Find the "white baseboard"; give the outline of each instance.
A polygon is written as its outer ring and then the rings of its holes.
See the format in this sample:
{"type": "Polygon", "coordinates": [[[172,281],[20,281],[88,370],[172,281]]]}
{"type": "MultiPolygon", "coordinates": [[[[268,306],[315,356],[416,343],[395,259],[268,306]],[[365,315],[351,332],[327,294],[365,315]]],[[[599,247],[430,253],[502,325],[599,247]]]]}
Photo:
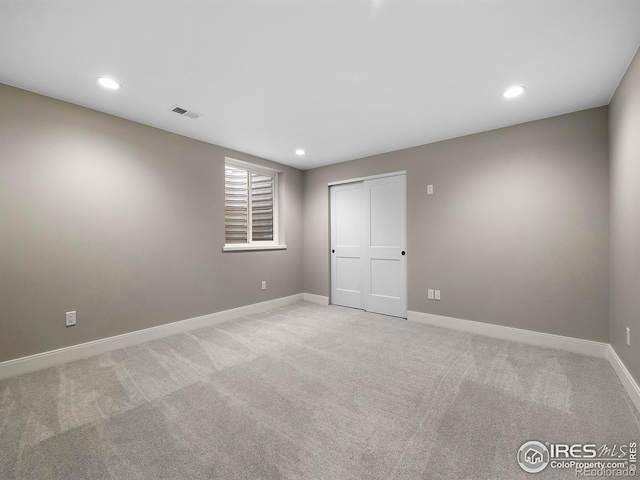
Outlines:
{"type": "MultiPolygon", "coordinates": [[[[304,293],[280,298],[175,322],[46,352],[7,361],[0,363],[0,380],[66,363],[72,361],[162,338],[175,334],[225,322],[229,320],[278,308],[302,300],[321,305],[329,305],[329,298],[324,296],[304,293]]],[[[609,344],[520,329],[412,311],[408,311],[408,320],[429,325],[443,327],[471,333],[543,347],[563,350],[607,359],[611,365],[636,408],[640,411],[640,388],[614,350],[609,344]]]]}
{"type": "Polygon", "coordinates": [[[0,363],[0,380],[99,354],[169,336],[174,334],[192,330],[238,318],[275,309],[304,299],[302,294],[296,294],[250,305],[213,313],[180,321],[84,343],[7,361],[0,363]]]}
{"type": "Polygon", "coordinates": [[[471,333],[543,347],[557,349],[607,359],[620,380],[636,409],[640,412],[640,388],[624,364],[610,344],[538,332],[496,325],[413,311],[408,311],[408,317],[409,321],[471,333]]]}
{"type": "Polygon", "coordinates": [[[314,294],[304,293],[303,294],[303,300],[306,301],[320,305],[329,305],[329,297],[314,294]]]}
{"type": "Polygon", "coordinates": [[[640,388],[633,378],[628,370],[611,345],[609,345],[607,351],[607,358],[621,382],[628,395],[638,411],[640,412],[640,388]]]}
{"type": "Polygon", "coordinates": [[[608,344],[604,343],[532,331],[496,325],[413,311],[408,311],[408,320],[410,321],[482,335],[500,339],[519,342],[531,345],[562,350],[602,358],[607,358],[608,344]]]}

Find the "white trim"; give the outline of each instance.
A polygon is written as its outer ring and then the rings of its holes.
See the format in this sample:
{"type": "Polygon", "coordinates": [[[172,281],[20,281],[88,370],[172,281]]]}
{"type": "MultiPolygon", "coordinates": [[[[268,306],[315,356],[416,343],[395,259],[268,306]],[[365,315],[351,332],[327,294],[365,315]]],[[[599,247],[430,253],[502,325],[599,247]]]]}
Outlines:
{"type": "Polygon", "coordinates": [[[303,293],[303,300],[312,303],[325,306],[329,305],[329,297],[320,295],[305,293],[303,293]]]}
{"type": "Polygon", "coordinates": [[[340,185],[345,184],[358,182],[368,180],[393,176],[406,175],[406,170],[402,170],[404,171],[399,171],[369,176],[361,177],[350,179],[336,181],[328,183],[328,186],[340,185]]]}
{"type": "Polygon", "coordinates": [[[531,345],[562,350],[606,359],[609,345],[605,343],[533,331],[484,323],[413,311],[408,311],[408,320],[419,323],[462,331],[491,337],[506,340],[514,341],[531,345]]]}
{"type": "Polygon", "coordinates": [[[225,164],[231,164],[238,167],[252,170],[256,172],[268,175],[272,175],[282,173],[281,171],[268,167],[257,164],[235,159],[231,157],[225,157],[225,164]]]}
{"type": "Polygon", "coordinates": [[[223,252],[244,251],[251,251],[274,250],[286,250],[288,245],[262,245],[262,246],[258,243],[253,243],[251,244],[228,244],[223,247],[223,252]]]}
{"type": "Polygon", "coordinates": [[[611,345],[608,345],[607,354],[607,358],[608,360],[629,396],[636,409],[640,412],[640,388],[628,370],[611,345]]]}
{"type": "Polygon", "coordinates": [[[162,338],[175,334],[221,323],[230,320],[282,307],[303,299],[303,294],[297,294],[192,318],[184,320],[80,344],[7,361],[0,363],[0,380],[30,372],[47,368],[72,361],[162,338]]]}
{"type": "MultiPolygon", "coordinates": [[[[233,319],[274,309],[302,300],[320,305],[329,305],[329,297],[314,294],[302,293],[192,318],[59,349],[7,361],[0,363],[0,380],[66,363],[72,361],[162,338],[175,334],[225,322],[233,319]]],[[[603,343],[513,328],[413,311],[408,311],[408,321],[435,326],[543,347],[563,350],[598,357],[607,358],[635,407],[640,413],[640,388],[611,345],[603,343]]]]}

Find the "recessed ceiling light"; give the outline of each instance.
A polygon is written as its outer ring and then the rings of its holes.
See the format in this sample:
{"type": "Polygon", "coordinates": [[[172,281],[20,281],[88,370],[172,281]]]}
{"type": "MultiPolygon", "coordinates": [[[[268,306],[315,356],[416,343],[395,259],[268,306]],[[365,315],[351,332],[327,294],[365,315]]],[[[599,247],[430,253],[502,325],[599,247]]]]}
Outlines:
{"type": "Polygon", "coordinates": [[[122,86],[120,83],[112,79],[104,77],[99,77],[98,76],[97,81],[102,87],[109,89],[114,90],[120,89],[122,86]]]}
{"type": "Polygon", "coordinates": [[[523,86],[515,86],[510,88],[503,93],[504,98],[514,98],[519,96],[524,93],[524,91],[527,89],[523,86]]]}
{"type": "Polygon", "coordinates": [[[305,155],[306,151],[302,149],[298,149],[295,151],[296,155],[301,156],[305,155]]]}

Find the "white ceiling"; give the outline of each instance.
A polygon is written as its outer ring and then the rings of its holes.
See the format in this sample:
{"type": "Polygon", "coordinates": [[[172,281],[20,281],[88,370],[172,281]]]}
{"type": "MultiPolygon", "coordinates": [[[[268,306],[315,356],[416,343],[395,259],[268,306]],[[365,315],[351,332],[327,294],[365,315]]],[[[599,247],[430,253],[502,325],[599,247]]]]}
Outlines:
{"type": "Polygon", "coordinates": [[[5,83],[184,135],[305,169],[607,104],[640,43],[640,0],[605,0],[412,1],[380,0],[143,1],[14,1],[0,0],[0,82],[5,83]],[[97,76],[112,76],[124,85],[115,93],[96,86],[97,76]],[[526,84],[526,95],[507,101],[500,95],[509,85],[526,84]],[[194,121],[168,111],[175,103],[205,115],[194,121]],[[305,148],[307,156],[296,157],[295,148],[305,148]]]}

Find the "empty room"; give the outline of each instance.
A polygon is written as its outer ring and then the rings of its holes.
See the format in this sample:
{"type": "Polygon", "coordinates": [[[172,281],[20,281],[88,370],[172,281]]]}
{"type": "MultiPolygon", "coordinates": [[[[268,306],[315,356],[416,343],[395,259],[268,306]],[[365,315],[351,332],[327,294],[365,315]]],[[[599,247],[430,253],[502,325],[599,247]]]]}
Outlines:
{"type": "Polygon", "coordinates": [[[640,0],[274,0],[68,1],[0,0],[0,479],[329,479],[343,480],[628,478],[637,476],[640,407],[640,0]]]}

